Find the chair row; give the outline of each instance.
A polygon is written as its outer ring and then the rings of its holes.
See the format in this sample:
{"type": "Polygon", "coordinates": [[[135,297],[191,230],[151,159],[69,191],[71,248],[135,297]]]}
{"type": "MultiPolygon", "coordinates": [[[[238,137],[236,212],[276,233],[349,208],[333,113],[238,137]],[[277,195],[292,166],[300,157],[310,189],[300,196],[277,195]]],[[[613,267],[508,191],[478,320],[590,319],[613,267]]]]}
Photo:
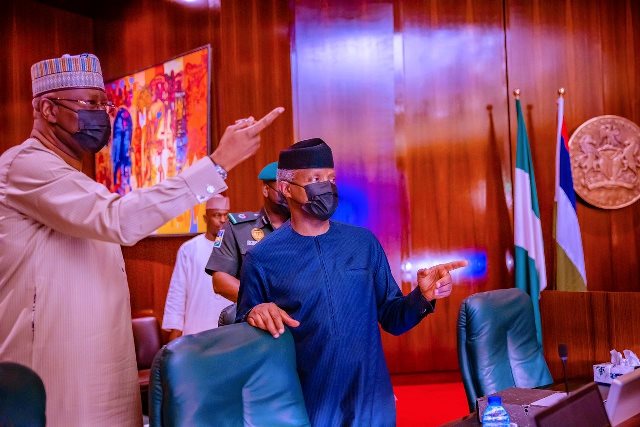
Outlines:
{"type": "MultiPolygon", "coordinates": [[[[150,426],[207,425],[309,425],[296,369],[295,352],[292,335],[288,330],[278,339],[245,323],[230,325],[192,335],[183,336],[162,347],[159,326],[154,316],[133,319],[133,329],[141,392],[148,393],[150,426]]],[[[459,362],[470,411],[474,411],[476,398],[514,386],[530,388],[551,384],[552,379],[536,336],[530,297],[517,289],[502,289],[473,295],[462,302],[458,319],[458,348],[459,362]]],[[[26,395],[36,393],[28,399],[38,407],[32,414],[44,413],[44,387],[36,374],[26,395]]],[[[14,375],[23,376],[31,373],[21,371],[14,375]]],[[[1,374],[3,382],[11,376],[1,374]]]]}

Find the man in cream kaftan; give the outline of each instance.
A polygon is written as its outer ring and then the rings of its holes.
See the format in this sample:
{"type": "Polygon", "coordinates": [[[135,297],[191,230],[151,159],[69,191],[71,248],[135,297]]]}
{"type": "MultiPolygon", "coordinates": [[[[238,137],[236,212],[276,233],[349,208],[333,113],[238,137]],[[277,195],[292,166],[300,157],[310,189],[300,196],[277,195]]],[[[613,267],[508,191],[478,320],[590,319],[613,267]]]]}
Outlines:
{"type": "Polygon", "coordinates": [[[9,360],[31,367],[42,377],[47,392],[47,417],[49,426],[139,426],[142,421],[130,311],[129,291],[120,245],[131,245],[149,234],[164,223],[215,192],[227,189],[208,158],[202,159],[182,174],[149,189],[130,193],[123,197],[114,194],[65,162],[62,158],[35,139],[29,139],[21,145],[11,148],[0,157],[0,335],[0,360],[9,360]]]}
{"type": "Polygon", "coordinates": [[[227,188],[224,179],[226,172],[259,149],[260,133],[284,110],[278,107],[261,120],[243,119],[226,129],[213,154],[196,162],[181,174],[149,188],[132,191],[124,196],[114,194],[82,173],[82,159],[100,150],[109,140],[111,129],[109,114],[114,110],[106,95],[99,62],[94,55],[84,54],[41,61],[31,66],[34,124],[30,138],[0,155],[0,361],[13,361],[30,367],[41,377],[45,385],[47,425],[51,427],[64,426],[139,426],[142,422],[126,274],[120,245],[133,245],[170,219],[227,188]]]}

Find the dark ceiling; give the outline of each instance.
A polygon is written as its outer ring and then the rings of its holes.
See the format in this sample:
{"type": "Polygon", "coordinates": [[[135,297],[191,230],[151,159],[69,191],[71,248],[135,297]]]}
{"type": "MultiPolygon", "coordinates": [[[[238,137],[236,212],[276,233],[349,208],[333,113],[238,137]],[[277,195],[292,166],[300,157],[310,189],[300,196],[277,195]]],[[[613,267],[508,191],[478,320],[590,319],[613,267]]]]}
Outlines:
{"type": "Polygon", "coordinates": [[[115,16],[121,13],[123,8],[127,5],[131,3],[131,0],[92,0],[35,0],[40,3],[44,4],[92,18],[115,16]]]}

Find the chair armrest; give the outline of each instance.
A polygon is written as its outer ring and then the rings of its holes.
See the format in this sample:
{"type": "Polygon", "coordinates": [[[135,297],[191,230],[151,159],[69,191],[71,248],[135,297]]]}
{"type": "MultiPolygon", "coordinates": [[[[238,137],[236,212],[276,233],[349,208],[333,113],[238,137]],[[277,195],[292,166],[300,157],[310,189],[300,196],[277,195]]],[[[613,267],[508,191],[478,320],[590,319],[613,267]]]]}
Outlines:
{"type": "Polygon", "coordinates": [[[218,327],[223,326],[230,325],[235,323],[236,312],[237,306],[236,304],[232,304],[222,309],[218,322],[218,327]]]}

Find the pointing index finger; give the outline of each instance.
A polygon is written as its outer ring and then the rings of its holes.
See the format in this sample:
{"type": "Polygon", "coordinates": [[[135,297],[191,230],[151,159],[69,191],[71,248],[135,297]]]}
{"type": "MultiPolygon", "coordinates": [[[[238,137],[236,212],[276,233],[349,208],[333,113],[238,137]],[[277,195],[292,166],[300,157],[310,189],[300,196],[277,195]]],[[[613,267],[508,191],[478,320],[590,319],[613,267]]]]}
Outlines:
{"type": "Polygon", "coordinates": [[[447,271],[450,271],[454,270],[468,266],[468,261],[466,260],[459,260],[457,261],[450,262],[442,265],[447,271]]]}
{"type": "Polygon", "coordinates": [[[248,130],[253,137],[258,134],[272,123],[278,116],[284,112],[284,107],[277,107],[270,112],[254,124],[249,127],[248,130]]]}

